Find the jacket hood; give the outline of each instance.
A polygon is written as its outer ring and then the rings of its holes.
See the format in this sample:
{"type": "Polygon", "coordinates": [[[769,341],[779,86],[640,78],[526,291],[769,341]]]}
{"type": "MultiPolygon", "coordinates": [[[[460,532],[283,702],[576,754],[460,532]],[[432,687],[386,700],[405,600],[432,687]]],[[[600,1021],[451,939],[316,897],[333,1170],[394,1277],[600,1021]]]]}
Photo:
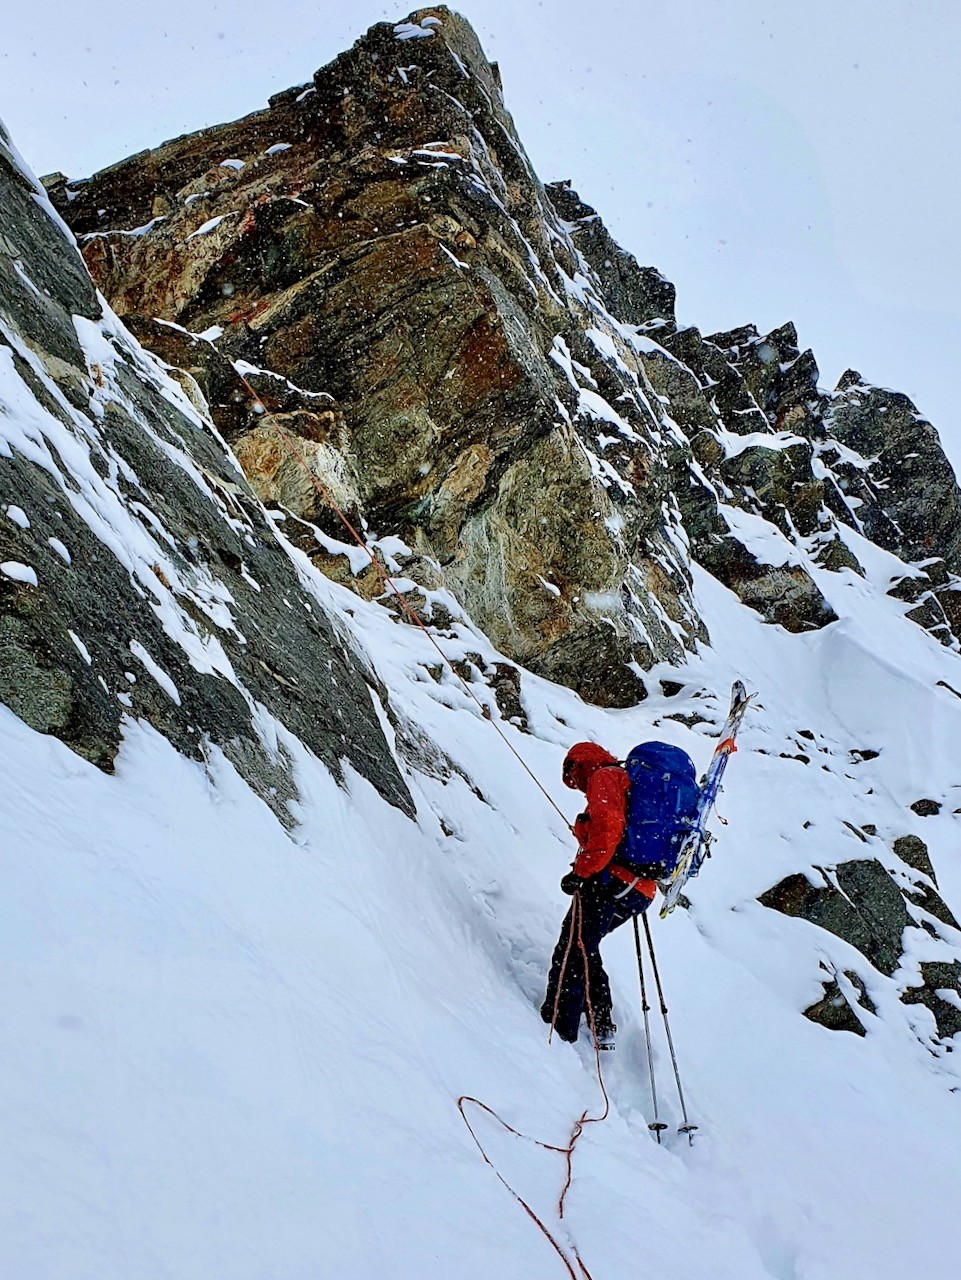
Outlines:
{"type": "Polygon", "coordinates": [[[565,784],[573,789],[585,790],[590,777],[600,768],[618,764],[617,758],[598,744],[591,742],[582,742],[574,745],[568,752],[564,762],[562,777],[565,784]]]}

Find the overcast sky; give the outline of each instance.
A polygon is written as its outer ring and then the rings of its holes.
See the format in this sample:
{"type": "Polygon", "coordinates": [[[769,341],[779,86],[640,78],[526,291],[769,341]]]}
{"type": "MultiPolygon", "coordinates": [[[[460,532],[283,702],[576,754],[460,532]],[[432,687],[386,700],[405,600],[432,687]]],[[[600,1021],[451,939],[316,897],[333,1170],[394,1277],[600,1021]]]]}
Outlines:
{"type": "MultiPolygon", "coordinates": [[[[955,367],[961,347],[961,239],[958,235],[961,149],[960,0],[636,0],[475,0],[458,6],[474,24],[489,55],[500,62],[507,103],[542,179],[569,178],[641,263],[655,265],[678,286],[678,318],[709,332],[751,321],[766,330],[792,319],[817,356],[825,386],[851,365],[871,380],[906,391],[939,429],[957,469],[961,470],[961,413],[957,408],[955,367]]],[[[379,0],[283,0],[203,4],[195,0],[84,0],[16,0],[0,22],[0,111],[23,154],[39,173],[59,169],[76,178],[167,138],[255,110],[280,88],[304,81],[373,23],[407,16],[379,0]]]]}

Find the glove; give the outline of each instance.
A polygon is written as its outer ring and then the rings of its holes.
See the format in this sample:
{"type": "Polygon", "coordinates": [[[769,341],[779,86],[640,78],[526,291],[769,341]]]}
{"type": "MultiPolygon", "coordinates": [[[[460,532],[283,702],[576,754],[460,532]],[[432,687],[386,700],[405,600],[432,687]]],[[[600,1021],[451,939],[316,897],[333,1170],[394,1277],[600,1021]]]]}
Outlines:
{"type": "Polygon", "coordinates": [[[580,876],[572,870],[563,877],[560,882],[560,887],[565,894],[572,896],[581,889],[585,882],[583,877],[580,876]]]}

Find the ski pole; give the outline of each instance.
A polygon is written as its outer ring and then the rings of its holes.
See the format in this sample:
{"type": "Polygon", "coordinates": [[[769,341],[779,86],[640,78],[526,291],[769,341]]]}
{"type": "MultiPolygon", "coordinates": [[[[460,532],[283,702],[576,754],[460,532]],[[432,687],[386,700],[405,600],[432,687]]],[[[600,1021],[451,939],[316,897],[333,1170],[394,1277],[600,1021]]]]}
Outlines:
{"type": "Polygon", "coordinates": [[[693,1133],[699,1126],[690,1122],[688,1118],[680,1075],[668,1017],[668,1011],[659,974],[649,923],[646,914],[644,920],[644,927],[659,999],[661,1012],[664,1023],[666,1036],[671,1056],[683,1119],[684,1122],[677,1131],[688,1134],[689,1142],[693,1142],[693,1133]]]}
{"type": "Polygon", "coordinates": [[[655,1133],[659,1146],[661,1141],[661,1131],[668,1127],[665,1123],[659,1121],[657,1095],[649,1017],[650,1006],[647,997],[639,930],[636,915],[632,917],[638,968],[641,998],[650,1081],[654,1120],[647,1126],[655,1133]]]}

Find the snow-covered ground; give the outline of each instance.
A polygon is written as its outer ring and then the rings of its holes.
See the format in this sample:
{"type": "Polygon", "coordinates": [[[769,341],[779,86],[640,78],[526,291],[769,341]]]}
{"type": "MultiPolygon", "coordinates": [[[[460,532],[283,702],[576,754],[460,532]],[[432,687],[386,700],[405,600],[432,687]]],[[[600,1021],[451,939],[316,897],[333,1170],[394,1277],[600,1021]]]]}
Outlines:
{"type": "MultiPolygon", "coordinates": [[[[0,1025],[3,1194],[0,1273],[16,1280],[370,1280],[374,1277],[563,1278],[564,1263],[482,1160],[455,1105],[462,1093],[480,1098],[526,1135],[563,1146],[578,1115],[602,1107],[589,1045],[549,1044],[537,1008],[565,900],[556,884],[572,857],[569,833],[420,633],[311,571],[316,595],[339,614],[389,690],[395,718],[416,727],[426,765],[407,774],[419,808],[416,824],[391,808],[359,777],[344,791],[304,749],[295,761],[302,802],[290,836],[215,750],[206,766],[184,759],[151,728],[131,722],[115,777],[107,776],[0,708],[4,1011],[0,1025]]],[[[560,761],[571,742],[591,736],[619,753],[651,733],[682,745],[704,766],[735,674],[760,691],[728,773],[715,856],[691,889],[692,908],[653,923],[696,1140],[654,1144],[632,937],[626,929],[606,942],[620,1046],[603,1060],[612,1113],[579,1140],[563,1226],[554,1211],[564,1178],[564,1157],[508,1134],[474,1107],[470,1120],[496,1168],[598,1280],[643,1274],[680,1280],[888,1280],[956,1275],[961,1083],[952,1058],[921,1043],[935,1027],[926,1009],[899,1003],[907,971],[886,979],[837,937],[761,906],[755,897],[790,872],[867,855],[894,867],[889,841],[914,829],[928,842],[946,900],[961,903],[955,745],[961,732],[961,701],[937,682],[961,686],[960,660],[900,616],[904,606],[878,593],[888,567],[877,552],[868,583],[849,573],[819,575],[840,622],[804,637],[764,625],[705,573],[695,584],[714,642],[684,673],[686,692],[619,713],[594,710],[568,691],[524,674],[523,693],[532,733],[501,727],[571,818],[578,798],[559,783],[560,761]],[[878,1010],[864,1038],[823,1029],[799,1013],[821,994],[821,961],[861,975],[878,1010]],[[946,802],[940,817],[918,818],[906,807],[922,795],[946,802]],[[799,728],[815,733],[810,765],[790,758],[799,728]],[[863,845],[843,823],[875,823],[879,836],[863,845]],[[696,712],[712,721],[691,728],[664,716],[696,712]],[[878,758],[854,765],[850,750],[880,749],[878,758]]],[[[496,655],[466,622],[441,643],[451,657],[496,655]]],[[[657,1040],[661,1110],[672,1125],[680,1120],[665,1052],[657,1040]]],[[[915,931],[924,959],[957,957],[957,947],[915,931]]]]}
{"type": "MultiPolygon", "coordinates": [[[[760,906],[757,896],[787,875],[869,856],[904,878],[890,843],[910,831],[926,840],[947,903],[961,907],[961,860],[957,854],[961,660],[911,623],[884,589],[906,566],[849,532],[867,578],[809,567],[840,620],[804,636],[765,625],[705,572],[695,574],[696,598],[713,640],[686,669],[655,672],[686,687],[628,711],[604,712],[525,672],[522,689],[530,733],[504,722],[478,670],[473,692],[571,819],[579,798],[560,785],[560,762],[573,741],[593,737],[621,756],[643,737],[669,738],[706,766],[736,675],[759,692],[727,776],[715,855],[690,890],[691,907],[653,924],[696,1141],[681,1138],[668,1058],[659,1038],[657,1066],[666,1140],[655,1144],[631,933],[622,930],[603,947],[613,980],[619,1048],[603,1062],[611,1114],[579,1139],[563,1224],[554,1212],[565,1178],[564,1158],[529,1139],[563,1148],[579,1115],[602,1113],[591,1048],[550,1043],[538,1014],[550,952],[567,902],[556,885],[573,854],[567,828],[421,633],[326,579],[293,549],[303,580],[378,674],[392,706],[382,717],[418,806],[412,822],[355,774],[344,788],[284,729],[301,799],[289,833],[214,746],[203,763],[187,760],[150,726],[130,720],[115,775],[109,777],[0,707],[0,953],[5,979],[0,1034],[0,1277],[21,1280],[450,1280],[654,1277],[676,1280],[952,1280],[957,1274],[961,1076],[924,1007],[899,1001],[925,961],[959,958],[961,932],[909,930],[903,967],[888,978],[827,931],[760,906]],[[823,969],[858,973],[876,1009],[863,1038],[827,1030],[800,1015],[822,993],[823,969]],[[530,1138],[514,1137],[473,1104],[468,1118],[497,1172],[543,1218],[559,1254],[481,1158],[456,1104],[468,1093],[530,1138]],[[917,817],[908,806],[922,797],[941,803],[939,816],[917,817]]],[[[0,363],[7,445],[22,452],[56,429],[18,399],[11,359],[0,363]]],[[[61,458],[74,474],[78,510],[117,517],[116,491],[86,473],[63,425],[61,458]]],[[[451,659],[499,657],[447,597],[457,627],[438,641],[451,659]]],[[[135,527],[101,517],[101,542],[136,575],[135,527]]],[[[109,383],[113,318],[86,332],[109,383]]],[[[30,514],[11,504],[0,517],[29,530],[30,514]]],[[[5,579],[30,585],[20,561],[3,562],[5,579]]]]}

